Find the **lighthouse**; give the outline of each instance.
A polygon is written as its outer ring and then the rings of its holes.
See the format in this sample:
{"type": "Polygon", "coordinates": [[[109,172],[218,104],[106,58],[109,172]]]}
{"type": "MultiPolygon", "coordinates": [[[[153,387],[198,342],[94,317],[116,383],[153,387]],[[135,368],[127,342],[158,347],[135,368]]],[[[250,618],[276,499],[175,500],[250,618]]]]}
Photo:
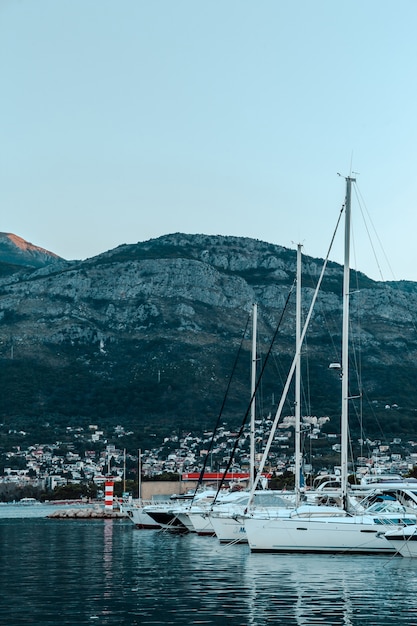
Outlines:
{"type": "Polygon", "coordinates": [[[105,492],[104,509],[106,513],[110,512],[110,514],[113,510],[113,503],[114,485],[114,481],[108,478],[105,483],[105,492]]]}

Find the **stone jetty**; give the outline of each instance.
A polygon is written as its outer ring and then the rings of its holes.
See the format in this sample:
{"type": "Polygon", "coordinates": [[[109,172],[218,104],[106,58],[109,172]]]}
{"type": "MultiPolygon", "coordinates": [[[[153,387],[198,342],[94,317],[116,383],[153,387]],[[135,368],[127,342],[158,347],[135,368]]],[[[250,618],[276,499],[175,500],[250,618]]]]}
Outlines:
{"type": "Polygon", "coordinates": [[[122,519],[128,517],[125,513],[119,510],[107,511],[102,507],[97,506],[93,507],[85,507],[81,508],[75,507],[59,509],[47,515],[47,518],[62,519],[122,519]]]}

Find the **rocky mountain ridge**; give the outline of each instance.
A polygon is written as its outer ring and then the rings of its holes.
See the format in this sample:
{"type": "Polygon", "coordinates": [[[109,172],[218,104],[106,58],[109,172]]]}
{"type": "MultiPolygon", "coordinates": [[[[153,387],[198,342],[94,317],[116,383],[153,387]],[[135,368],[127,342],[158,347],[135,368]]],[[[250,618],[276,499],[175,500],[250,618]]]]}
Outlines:
{"type": "Polygon", "coordinates": [[[64,260],[54,253],[28,242],[22,238],[11,233],[0,232],[0,260],[2,264],[6,264],[31,268],[38,268],[57,263],[64,260]]]}
{"type": "MultiPolygon", "coordinates": [[[[266,399],[263,412],[274,412],[294,350],[295,291],[291,292],[296,270],[296,251],[250,238],[175,234],[135,244],[123,245],[85,261],[66,261],[47,252],[39,265],[12,265],[0,245],[0,382],[3,392],[0,404],[0,422],[32,427],[44,424],[122,422],[137,431],[139,443],[155,431],[189,428],[211,428],[216,419],[253,301],[258,303],[260,352],[266,354],[279,322],[279,330],[270,357],[271,371],[266,370],[261,388],[266,399]]],[[[417,400],[415,385],[417,370],[417,284],[409,282],[378,283],[359,273],[353,273],[351,302],[352,336],[361,361],[361,383],[352,377],[352,395],[365,393],[373,407],[366,420],[387,405],[400,407],[390,417],[390,429],[413,429],[417,400]]],[[[340,358],[342,267],[330,262],[308,333],[303,359],[310,386],[304,409],[317,414],[330,414],[333,429],[337,428],[340,380],[327,366],[340,358]]],[[[239,424],[249,398],[249,364],[250,339],[247,331],[243,345],[245,357],[239,367],[225,418],[239,424]]],[[[324,261],[307,257],[303,261],[303,310],[305,316],[324,261]]],[[[386,420],[382,413],[375,422],[386,420]]]]}

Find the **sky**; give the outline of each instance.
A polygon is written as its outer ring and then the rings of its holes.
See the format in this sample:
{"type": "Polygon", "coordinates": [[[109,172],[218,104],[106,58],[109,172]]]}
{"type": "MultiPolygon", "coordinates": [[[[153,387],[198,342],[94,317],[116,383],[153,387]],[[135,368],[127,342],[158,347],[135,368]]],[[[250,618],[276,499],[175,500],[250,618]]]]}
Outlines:
{"type": "MultiPolygon", "coordinates": [[[[135,243],[175,232],[249,237],[291,248],[302,242],[304,254],[325,258],[344,198],[346,175],[357,179],[353,194],[353,266],[376,280],[417,280],[417,173],[417,36],[417,4],[416,0],[61,0],[0,0],[0,231],[12,233],[68,259],[86,259],[125,243],[135,243]]],[[[329,258],[342,263],[342,236],[338,236],[329,258]]]]}

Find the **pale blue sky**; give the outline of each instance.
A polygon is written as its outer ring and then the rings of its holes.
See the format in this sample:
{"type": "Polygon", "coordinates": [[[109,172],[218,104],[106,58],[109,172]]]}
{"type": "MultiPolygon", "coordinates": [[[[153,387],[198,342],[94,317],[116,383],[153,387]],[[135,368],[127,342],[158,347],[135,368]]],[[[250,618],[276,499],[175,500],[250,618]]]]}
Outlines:
{"type": "MultiPolygon", "coordinates": [[[[307,255],[325,257],[344,194],[344,181],[336,175],[359,171],[358,186],[380,242],[373,238],[380,268],[375,262],[358,214],[354,215],[355,266],[375,279],[417,279],[416,210],[417,116],[417,2],[413,0],[112,0],[0,0],[0,175],[1,231],[11,232],[69,259],[88,258],[124,243],[134,243],[174,232],[247,236],[290,247],[300,240],[307,255]]],[[[340,242],[331,258],[341,262],[340,242]]]]}

